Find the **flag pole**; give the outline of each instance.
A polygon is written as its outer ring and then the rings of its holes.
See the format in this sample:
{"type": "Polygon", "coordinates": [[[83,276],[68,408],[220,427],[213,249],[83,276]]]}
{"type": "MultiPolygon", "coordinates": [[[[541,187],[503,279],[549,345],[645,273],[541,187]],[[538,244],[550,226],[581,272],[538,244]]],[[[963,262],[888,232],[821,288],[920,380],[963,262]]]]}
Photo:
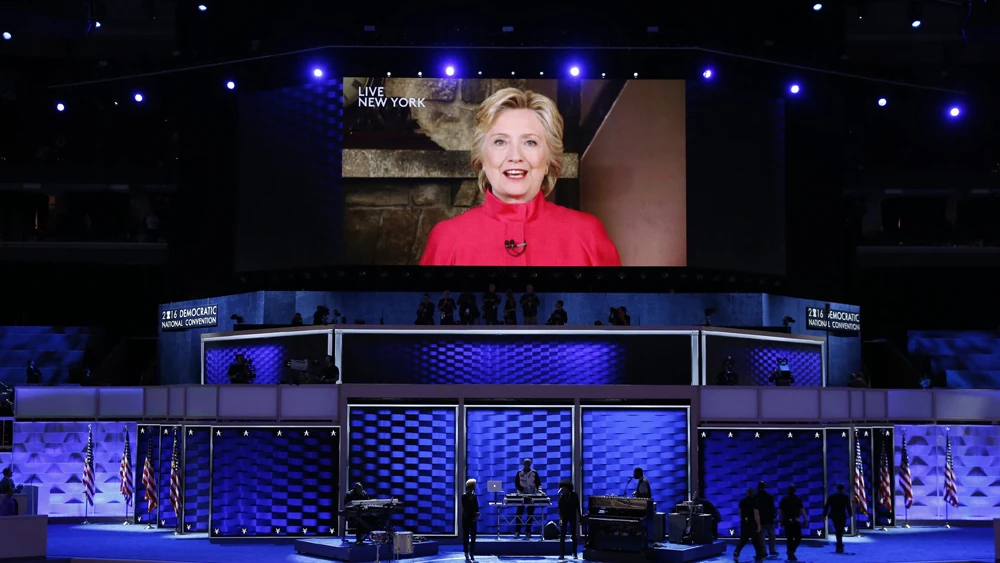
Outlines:
{"type": "Polygon", "coordinates": [[[86,498],[85,501],[85,518],[82,524],[84,525],[88,525],[90,524],[88,520],[89,510],[89,502],[86,498]]]}

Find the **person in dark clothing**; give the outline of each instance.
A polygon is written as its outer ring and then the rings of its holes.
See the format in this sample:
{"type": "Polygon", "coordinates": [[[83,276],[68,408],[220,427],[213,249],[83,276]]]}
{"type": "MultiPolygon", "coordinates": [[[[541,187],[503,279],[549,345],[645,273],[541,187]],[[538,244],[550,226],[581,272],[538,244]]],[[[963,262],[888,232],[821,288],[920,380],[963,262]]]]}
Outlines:
{"type": "Polygon", "coordinates": [[[500,299],[496,291],[495,284],[490,283],[487,290],[483,295],[483,306],[484,320],[486,325],[495,325],[499,324],[498,317],[498,312],[500,301],[500,299]]]}
{"type": "Polygon", "coordinates": [[[836,536],[836,553],[844,553],[843,535],[849,518],[851,514],[850,501],[849,497],[845,494],[843,485],[836,485],[837,492],[829,496],[825,504],[823,516],[831,520],[836,536]]]}
{"type": "Polygon", "coordinates": [[[632,478],[638,482],[632,496],[634,498],[642,498],[650,500],[646,505],[646,512],[644,528],[647,542],[653,535],[653,521],[655,517],[655,505],[652,499],[652,492],[649,480],[645,478],[643,468],[635,467],[632,478]]]}
{"type": "MultiPolygon", "coordinates": [[[[371,531],[371,521],[363,516],[349,518],[349,523],[355,527],[355,533],[356,543],[361,544],[371,531]]],[[[344,498],[345,507],[350,502],[361,500],[369,500],[369,496],[360,482],[357,482],[344,498]]]]}
{"type": "Polygon", "coordinates": [[[565,542],[568,527],[572,538],[572,558],[576,560],[577,556],[579,533],[578,535],[579,523],[582,518],[582,509],[579,495],[575,493],[573,483],[564,480],[560,485],[560,496],[558,502],[558,508],[560,523],[560,560],[564,560],[566,555],[565,542]]]}
{"type": "Polygon", "coordinates": [[[792,375],[786,358],[778,358],[778,368],[775,369],[769,377],[769,382],[773,382],[775,386],[791,386],[795,381],[792,375]]]}
{"type": "MultiPolygon", "coordinates": [[[[523,461],[523,468],[516,473],[515,478],[515,486],[518,493],[525,495],[533,495],[541,492],[541,483],[539,473],[531,468],[532,462],[530,458],[523,461]]],[[[526,534],[526,537],[530,539],[532,532],[532,521],[535,508],[532,504],[518,506],[516,514],[515,537],[519,537],[522,524],[523,522],[526,534]],[[522,518],[527,511],[527,520],[522,518]]]]}
{"type": "Polygon", "coordinates": [[[768,541],[769,553],[772,557],[778,555],[776,548],[776,544],[775,523],[777,514],[774,497],[767,492],[765,482],[759,481],[756,497],[758,505],[759,519],[761,530],[760,542],[763,550],[766,536],[768,541]]]}
{"type": "Polygon", "coordinates": [[[504,306],[504,325],[517,325],[516,318],[517,302],[515,297],[513,291],[509,290],[506,293],[506,300],[504,306]]]}
{"type": "Polygon", "coordinates": [[[293,317],[291,321],[291,326],[304,326],[304,320],[300,312],[296,312],[293,317]]]}
{"type": "Polygon", "coordinates": [[[37,385],[42,383],[43,376],[41,371],[37,367],[34,360],[30,360],[27,365],[26,371],[27,381],[28,384],[37,385]]]}
{"type": "Polygon", "coordinates": [[[548,325],[556,325],[560,326],[568,324],[568,314],[563,308],[564,304],[562,300],[558,300],[555,305],[555,309],[546,323],[548,325]]]}
{"type": "Polygon", "coordinates": [[[724,362],[723,370],[718,373],[716,377],[716,385],[735,386],[739,384],[739,375],[734,371],[735,361],[731,356],[727,356],[724,362]]]}
{"type": "Polygon", "coordinates": [[[9,467],[5,467],[2,473],[3,477],[0,481],[0,515],[5,516],[16,516],[18,513],[18,506],[16,500],[13,495],[21,490],[21,487],[15,487],[12,479],[12,469],[9,467]]]}
{"type": "Polygon", "coordinates": [[[519,301],[520,307],[522,308],[523,320],[523,325],[537,325],[537,315],[540,304],[540,300],[533,290],[533,285],[527,284],[526,289],[526,293],[522,295],[519,301]]]}
{"type": "Polygon", "coordinates": [[[477,524],[480,514],[480,510],[477,496],[475,491],[476,483],[476,479],[469,479],[466,483],[465,492],[462,496],[461,502],[462,516],[462,527],[463,549],[466,561],[475,561],[475,547],[477,531],[477,524]]]}
{"type": "Polygon", "coordinates": [[[456,309],[456,305],[455,300],[450,297],[450,291],[444,290],[442,299],[439,300],[437,308],[439,312],[440,324],[443,325],[455,325],[454,313],[456,309]]]}
{"type": "Polygon", "coordinates": [[[330,311],[325,305],[319,305],[313,316],[313,325],[324,325],[328,324],[328,322],[330,311]]]}
{"type": "Polygon", "coordinates": [[[255,380],[255,375],[249,361],[246,358],[244,354],[236,354],[234,363],[230,365],[227,372],[227,376],[231,383],[236,384],[246,384],[251,383],[255,380]]]}
{"type": "Polygon", "coordinates": [[[458,302],[460,325],[475,325],[480,314],[475,295],[470,291],[466,290],[459,297],[458,302]]]}
{"type": "Polygon", "coordinates": [[[416,312],[416,318],[415,325],[435,325],[434,319],[435,309],[433,302],[432,304],[428,294],[424,294],[416,312]]]}
{"type": "Polygon", "coordinates": [[[764,560],[764,548],[761,540],[761,529],[759,512],[754,490],[752,487],[748,487],[747,494],[739,503],[740,531],[740,540],[734,552],[734,560],[738,562],[740,553],[747,543],[752,543],[755,549],[755,562],[759,562],[764,560]]]}
{"type": "Polygon", "coordinates": [[[801,499],[796,494],[796,489],[794,485],[788,487],[787,495],[779,502],[782,524],[787,540],[787,557],[789,561],[797,561],[796,552],[802,540],[802,528],[808,524],[808,517],[801,499]]]}

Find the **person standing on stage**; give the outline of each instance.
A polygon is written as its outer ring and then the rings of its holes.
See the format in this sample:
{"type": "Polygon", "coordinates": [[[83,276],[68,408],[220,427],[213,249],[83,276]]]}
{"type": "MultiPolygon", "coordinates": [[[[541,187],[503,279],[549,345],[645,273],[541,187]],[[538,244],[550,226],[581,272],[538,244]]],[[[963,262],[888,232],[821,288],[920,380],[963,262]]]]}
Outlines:
{"type": "Polygon", "coordinates": [[[506,300],[504,306],[504,325],[516,325],[517,323],[516,317],[517,303],[514,293],[511,289],[506,292],[506,300]]]}
{"type": "Polygon", "coordinates": [[[3,477],[0,481],[0,515],[7,516],[14,516],[18,514],[18,507],[14,494],[20,491],[20,487],[15,488],[12,478],[12,469],[9,467],[5,467],[2,472],[3,477]]]}
{"type": "Polygon", "coordinates": [[[837,485],[836,492],[828,497],[824,509],[824,519],[828,517],[832,522],[836,537],[836,553],[844,553],[843,535],[851,512],[849,497],[845,494],[843,485],[837,485]]]}
{"type": "Polygon", "coordinates": [[[434,317],[435,309],[434,305],[430,300],[429,294],[424,293],[422,299],[422,300],[417,309],[415,325],[435,325],[434,317]]]}
{"type": "MultiPolygon", "coordinates": [[[[359,511],[357,516],[347,519],[355,528],[356,543],[361,544],[371,531],[369,521],[363,516],[361,516],[359,511]]],[[[370,498],[360,482],[357,482],[344,498],[345,507],[352,502],[362,500],[369,500],[370,498]]]]}
{"type": "Polygon", "coordinates": [[[477,496],[475,491],[476,483],[476,479],[469,479],[466,483],[464,493],[461,500],[462,518],[462,528],[463,548],[466,561],[475,562],[475,547],[477,531],[477,522],[480,515],[480,510],[477,496]]]}
{"type": "Polygon", "coordinates": [[[456,308],[456,304],[455,299],[451,298],[449,290],[444,290],[442,299],[439,300],[438,305],[438,309],[440,317],[440,325],[454,325],[455,323],[454,315],[456,308]]]}
{"type": "Polygon", "coordinates": [[[631,497],[636,498],[652,499],[650,482],[644,477],[644,474],[642,468],[636,467],[633,474],[633,479],[637,481],[636,489],[631,497]]]}
{"type": "Polygon", "coordinates": [[[500,299],[496,291],[495,284],[490,283],[487,290],[483,295],[483,304],[484,320],[486,325],[499,325],[498,314],[500,299]]]}
{"type": "Polygon", "coordinates": [[[779,502],[779,509],[781,513],[782,525],[785,531],[787,542],[787,557],[789,561],[797,561],[795,554],[802,540],[802,529],[808,524],[808,517],[801,499],[795,493],[797,488],[793,485],[788,487],[787,495],[779,502]]]}
{"type": "Polygon", "coordinates": [[[579,496],[574,490],[573,484],[567,480],[560,483],[560,496],[558,502],[558,507],[561,533],[560,534],[560,560],[564,560],[566,555],[565,548],[565,540],[568,527],[572,535],[572,558],[577,559],[579,521],[582,521],[582,509],[579,496]]]}
{"type": "Polygon", "coordinates": [[[734,560],[738,562],[740,553],[749,541],[755,547],[755,557],[754,561],[759,563],[765,559],[763,543],[761,537],[761,522],[757,502],[755,498],[755,492],[753,487],[748,487],[747,494],[739,503],[740,531],[740,540],[734,552],[734,560]]]}
{"type": "Polygon", "coordinates": [[[520,298],[519,303],[522,309],[524,325],[537,325],[537,315],[540,304],[540,300],[534,292],[533,284],[527,284],[525,293],[520,298]]]}
{"type": "MultiPolygon", "coordinates": [[[[523,495],[535,495],[541,491],[541,483],[539,473],[531,468],[532,462],[531,458],[523,460],[523,468],[516,473],[515,480],[515,486],[518,492],[523,495]]],[[[516,515],[515,534],[515,538],[519,537],[522,524],[524,524],[527,539],[530,539],[532,534],[532,523],[535,506],[529,503],[519,506],[516,515]],[[522,517],[527,511],[527,519],[523,521],[522,517]]]]}
{"type": "Polygon", "coordinates": [[[756,497],[758,508],[761,531],[761,536],[760,541],[762,548],[765,544],[765,535],[768,540],[769,554],[772,556],[777,556],[776,544],[775,523],[777,515],[774,497],[766,491],[766,485],[764,481],[759,481],[756,497]]]}

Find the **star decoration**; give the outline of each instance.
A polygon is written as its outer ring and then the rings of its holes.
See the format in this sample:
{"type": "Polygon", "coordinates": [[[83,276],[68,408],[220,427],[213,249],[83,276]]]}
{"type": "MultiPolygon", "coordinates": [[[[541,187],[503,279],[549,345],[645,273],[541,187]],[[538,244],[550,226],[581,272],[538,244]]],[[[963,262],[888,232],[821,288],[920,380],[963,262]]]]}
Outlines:
{"type": "Polygon", "coordinates": [[[845,526],[844,531],[845,533],[849,533],[849,526],[845,526]]]}
{"type": "Polygon", "coordinates": [[[280,430],[277,431],[277,436],[280,437],[282,436],[282,431],[280,430]]]}
{"type": "Polygon", "coordinates": [[[188,435],[191,436],[193,436],[194,432],[193,433],[193,429],[189,429],[188,435]]]}
{"type": "Polygon", "coordinates": [[[332,526],[329,530],[329,532],[331,535],[335,534],[335,530],[332,526]]]}
{"type": "Polygon", "coordinates": [[[332,430],[330,435],[333,437],[336,437],[337,433],[336,435],[336,430],[332,430]]]}
{"type": "Polygon", "coordinates": [[[309,437],[309,431],[308,430],[304,431],[304,437],[309,437]]]}
{"type": "Polygon", "coordinates": [[[760,434],[759,432],[755,432],[755,438],[760,438],[760,434]]]}
{"type": "Polygon", "coordinates": [[[243,434],[244,437],[248,437],[249,435],[249,431],[247,430],[245,430],[243,434]]]}
{"type": "Polygon", "coordinates": [[[868,437],[869,436],[869,432],[866,430],[864,434],[865,437],[868,437]]]}
{"type": "Polygon", "coordinates": [[[728,434],[728,438],[733,438],[734,436],[733,432],[729,432],[728,434]]]}
{"type": "Polygon", "coordinates": [[[302,529],[302,533],[304,534],[308,533],[308,528],[303,527],[302,529]]]}
{"type": "Polygon", "coordinates": [[[814,437],[816,438],[820,438],[820,433],[818,432],[816,432],[814,437]]]}
{"type": "Polygon", "coordinates": [[[241,533],[245,535],[247,532],[247,528],[241,528],[241,533]]]}
{"type": "Polygon", "coordinates": [[[144,428],[140,428],[140,433],[144,434],[146,429],[143,427],[144,428]]]}
{"type": "Polygon", "coordinates": [[[220,529],[216,528],[214,531],[215,536],[220,534],[220,529]]]}
{"type": "Polygon", "coordinates": [[[735,536],[735,529],[731,529],[729,530],[730,536],[735,536]]]}
{"type": "Polygon", "coordinates": [[[706,438],[707,436],[706,432],[702,432],[701,435],[702,438],[706,438]]]}
{"type": "Polygon", "coordinates": [[[161,525],[165,526],[166,524],[166,520],[162,520],[161,523],[161,525]]]}
{"type": "Polygon", "coordinates": [[[164,435],[168,435],[169,434],[169,430],[168,428],[164,428],[164,435]]]}
{"type": "Polygon", "coordinates": [[[137,522],[141,522],[142,520],[142,516],[138,516],[137,518],[137,522]]]}
{"type": "Polygon", "coordinates": [[[280,534],[281,529],[276,527],[274,530],[275,530],[275,534],[280,534]]]}
{"type": "Polygon", "coordinates": [[[217,436],[222,436],[221,431],[222,430],[217,430],[216,435],[217,436]]]}
{"type": "Polygon", "coordinates": [[[816,533],[819,538],[822,534],[822,532],[820,530],[816,530],[816,533]]]}
{"type": "Polygon", "coordinates": [[[887,523],[890,525],[892,525],[892,519],[890,518],[891,519],[887,519],[887,523]]]}
{"type": "Polygon", "coordinates": [[[866,527],[870,528],[871,526],[871,522],[866,522],[866,527]]]}
{"type": "Polygon", "coordinates": [[[189,532],[192,528],[192,526],[193,525],[189,524],[188,523],[186,527],[189,532]]]}
{"type": "Polygon", "coordinates": [[[791,432],[788,433],[788,438],[793,438],[793,433],[791,432]]]}
{"type": "Polygon", "coordinates": [[[841,438],[846,438],[846,432],[842,432],[841,438]]]}
{"type": "Polygon", "coordinates": [[[887,430],[886,429],[885,434],[886,437],[890,436],[890,432],[891,431],[887,430]]]}

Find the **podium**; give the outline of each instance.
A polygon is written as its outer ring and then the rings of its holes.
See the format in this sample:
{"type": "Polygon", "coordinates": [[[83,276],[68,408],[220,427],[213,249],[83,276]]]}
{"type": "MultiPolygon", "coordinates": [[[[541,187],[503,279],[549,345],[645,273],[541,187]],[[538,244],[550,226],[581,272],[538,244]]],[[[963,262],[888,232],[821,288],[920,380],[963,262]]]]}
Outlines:
{"type": "Polygon", "coordinates": [[[20,493],[15,493],[14,498],[18,505],[18,515],[35,515],[39,514],[39,491],[38,487],[29,485],[24,485],[20,493]]]}

